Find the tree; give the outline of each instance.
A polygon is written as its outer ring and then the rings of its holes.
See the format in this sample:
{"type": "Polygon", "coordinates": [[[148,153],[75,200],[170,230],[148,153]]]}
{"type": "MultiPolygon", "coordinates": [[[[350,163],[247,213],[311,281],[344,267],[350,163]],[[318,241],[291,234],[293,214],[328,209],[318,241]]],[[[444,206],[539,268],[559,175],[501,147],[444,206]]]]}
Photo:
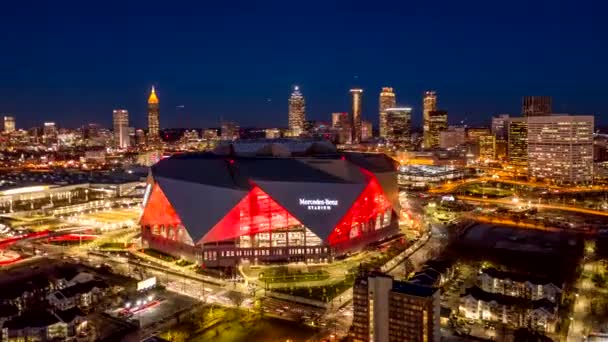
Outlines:
{"type": "Polygon", "coordinates": [[[245,295],[244,294],[240,292],[233,291],[228,293],[228,297],[237,308],[240,308],[243,303],[245,299],[245,295]]]}

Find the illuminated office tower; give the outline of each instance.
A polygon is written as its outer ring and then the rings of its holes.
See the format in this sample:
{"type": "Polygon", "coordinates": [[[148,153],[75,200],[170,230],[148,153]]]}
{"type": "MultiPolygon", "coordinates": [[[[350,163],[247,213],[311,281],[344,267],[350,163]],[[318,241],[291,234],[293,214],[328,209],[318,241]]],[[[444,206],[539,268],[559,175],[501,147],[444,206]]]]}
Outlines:
{"type": "Polygon", "coordinates": [[[479,138],[482,136],[490,135],[492,133],[491,132],[490,128],[486,127],[468,127],[466,131],[467,135],[466,136],[467,142],[473,143],[476,144],[479,142],[479,138]]]}
{"type": "Polygon", "coordinates": [[[408,150],[411,146],[411,120],[412,108],[408,107],[398,107],[394,108],[386,108],[386,139],[388,144],[395,147],[396,150],[408,150]]]}
{"type": "Polygon", "coordinates": [[[479,159],[483,161],[488,160],[494,160],[496,157],[496,136],[489,134],[487,135],[482,135],[478,137],[479,153],[479,159]]]}
{"type": "Polygon", "coordinates": [[[333,113],[332,114],[332,128],[335,128],[334,129],[343,127],[347,126],[349,118],[347,112],[335,112],[333,113]]]}
{"type": "Polygon", "coordinates": [[[350,141],[351,133],[351,128],[349,114],[346,112],[340,112],[336,113],[332,113],[332,128],[336,133],[336,142],[340,144],[344,144],[350,141]]]}
{"type": "Polygon", "coordinates": [[[507,128],[508,124],[509,116],[508,114],[503,114],[499,115],[492,118],[491,133],[498,139],[506,140],[508,135],[507,132],[507,128]]]}
{"type": "Polygon", "coordinates": [[[221,124],[220,132],[221,140],[229,141],[233,141],[239,139],[240,135],[240,127],[236,122],[228,121],[223,121],[221,124]]]}
{"type": "Polygon", "coordinates": [[[265,129],[265,138],[268,139],[276,139],[281,138],[281,130],[277,128],[269,128],[265,129]]]}
{"type": "Polygon", "coordinates": [[[289,99],[289,104],[288,123],[289,127],[290,135],[295,137],[299,136],[305,132],[305,101],[304,97],[300,91],[298,86],[295,86],[293,91],[289,99]]]}
{"type": "Polygon", "coordinates": [[[3,125],[3,132],[7,134],[11,133],[15,131],[15,118],[12,116],[4,116],[3,125]]]}
{"type": "Polygon", "coordinates": [[[567,183],[571,184],[590,183],[593,179],[593,144],[594,116],[588,116],[553,115],[554,116],[538,116],[528,117],[527,131],[528,171],[530,177],[554,181],[558,183],[567,183]]]}
{"type": "Polygon", "coordinates": [[[464,126],[449,126],[447,130],[441,131],[439,133],[439,147],[443,149],[453,148],[460,145],[464,144],[466,141],[466,130],[464,126]]]}
{"type": "Polygon", "coordinates": [[[160,141],[159,128],[160,130],[159,117],[159,100],[156,94],[154,86],[153,85],[148,101],[148,142],[152,144],[158,144],[160,141]]]}
{"type": "Polygon", "coordinates": [[[437,110],[428,113],[428,117],[427,124],[428,129],[424,136],[425,140],[425,148],[439,148],[439,138],[440,132],[447,130],[448,126],[447,111],[437,110]]]}
{"type": "Polygon", "coordinates": [[[527,143],[527,122],[526,118],[520,117],[513,117],[508,120],[508,129],[507,152],[508,160],[510,164],[523,166],[527,165],[528,156],[527,143]]]}
{"type": "Polygon", "coordinates": [[[380,94],[379,99],[379,131],[380,137],[385,138],[387,133],[386,120],[386,110],[389,108],[396,108],[396,96],[393,90],[393,88],[389,87],[383,87],[380,94]]]}
{"type": "Polygon", "coordinates": [[[522,103],[522,115],[525,117],[540,116],[544,116],[552,114],[552,98],[549,96],[524,96],[522,103]]]}
{"type": "Polygon", "coordinates": [[[135,132],[135,144],[139,146],[145,145],[145,133],[143,129],[136,129],[135,132]]]}
{"type": "Polygon", "coordinates": [[[373,136],[373,126],[371,121],[363,120],[361,126],[361,141],[364,142],[370,140],[373,136]]]}
{"type": "Polygon", "coordinates": [[[129,131],[129,126],[128,111],[124,109],[114,109],[113,112],[113,123],[114,143],[117,148],[123,149],[129,147],[130,142],[129,131]]]}
{"type": "Polygon", "coordinates": [[[349,335],[351,341],[358,342],[416,342],[420,341],[437,342],[441,340],[440,327],[440,292],[439,288],[422,285],[414,282],[398,281],[387,275],[376,272],[365,274],[360,274],[355,281],[353,288],[353,320],[349,335]]]}
{"type": "Polygon", "coordinates": [[[351,132],[351,143],[356,144],[361,143],[361,130],[362,100],[362,96],[363,90],[358,88],[350,89],[352,96],[352,110],[350,114],[351,132]]]}
{"type": "Polygon", "coordinates": [[[43,128],[43,143],[47,144],[49,143],[53,143],[57,141],[57,128],[55,122],[45,122],[43,128]]]}
{"type": "Polygon", "coordinates": [[[432,140],[433,142],[430,131],[430,113],[436,111],[437,111],[437,96],[435,91],[425,91],[423,99],[423,148],[429,148],[433,147],[432,140]]]}
{"type": "Polygon", "coordinates": [[[4,116],[4,124],[3,129],[4,127],[4,133],[11,133],[15,131],[15,118],[12,116],[4,116]]]}

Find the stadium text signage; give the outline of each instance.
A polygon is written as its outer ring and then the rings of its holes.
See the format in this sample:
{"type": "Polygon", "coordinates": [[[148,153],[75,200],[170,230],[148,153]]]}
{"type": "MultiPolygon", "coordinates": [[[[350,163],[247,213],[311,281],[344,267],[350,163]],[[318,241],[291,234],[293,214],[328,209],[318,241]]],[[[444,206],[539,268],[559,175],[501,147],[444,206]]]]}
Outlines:
{"type": "Polygon", "coordinates": [[[299,198],[299,206],[306,206],[307,210],[314,211],[331,211],[334,207],[338,206],[338,200],[332,199],[313,199],[299,198]]]}

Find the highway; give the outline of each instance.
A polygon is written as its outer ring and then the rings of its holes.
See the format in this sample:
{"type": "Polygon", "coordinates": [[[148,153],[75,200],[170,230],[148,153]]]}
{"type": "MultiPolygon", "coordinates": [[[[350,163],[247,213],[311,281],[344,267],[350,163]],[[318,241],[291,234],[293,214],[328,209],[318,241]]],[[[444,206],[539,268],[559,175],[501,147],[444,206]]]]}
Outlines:
{"type": "Polygon", "coordinates": [[[487,182],[499,183],[524,186],[552,190],[561,193],[578,193],[597,192],[608,191],[608,186],[603,185],[583,186],[561,186],[540,182],[527,181],[490,177],[483,177],[468,179],[461,181],[455,181],[447,182],[438,187],[429,190],[428,193],[445,194],[456,193],[462,186],[474,184],[481,184],[487,182]]]}
{"type": "MultiPolygon", "coordinates": [[[[598,210],[583,208],[575,206],[564,205],[554,204],[547,204],[530,202],[529,206],[533,208],[544,209],[559,210],[584,214],[601,216],[608,217],[608,212],[598,210]]],[[[517,206],[528,205],[528,203],[514,203],[512,198],[500,198],[496,199],[484,198],[473,197],[469,196],[457,195],[456,198],[465,202],[482,203],[502,205],[517,206]]]]}

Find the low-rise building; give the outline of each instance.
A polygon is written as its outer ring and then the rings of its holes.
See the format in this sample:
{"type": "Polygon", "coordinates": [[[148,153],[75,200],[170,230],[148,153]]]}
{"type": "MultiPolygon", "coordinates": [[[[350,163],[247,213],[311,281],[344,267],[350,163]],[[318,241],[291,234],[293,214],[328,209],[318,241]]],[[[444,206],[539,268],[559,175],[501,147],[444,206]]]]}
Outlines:
{"type": "Polygon", "coordinates": [[[502,271],[492,268],[485,268],[479,276],[479,280],[480,288],[486,292],[524,298],[532,300],[538,300],[545,299],[551,302],[556,303],[560,301],[562,290],[562,284],[557,285],[558,281],[552,281],[546,277],[502,271]]]}
{"type": "Polygon", "coordinates": [[[6,321],[2,326],[2,342],[33,341],[65,341],[76,335],[87,323],[85,319],[85,315],[77,308],[66,310],[61,310],[53,312],[49,311],[30,311],[6,321]]]}
{"type": "Polygon", "coordinates": [[[68,287],[55,291],[47,296],[48,302],[54,307],[64,310],[70,309],[76,307],[83,308],[87,308],[98,302],[105,293],[108,287],[108,286],[105,282],[97,280],[94,280],[82,283],[77,283],[68,287]]]}
{"type": "Polygon", "coordinates": [[[459,306],[459,314],[467,319],[475,321],[487,321],[503,323],[515,327],[529,327],[535,330],[550,332],[554,331],[559,318],[556,304],[544,299],[532,301],[523,298],[487,292],[478,287],[473,287],[466,290],[464,295],[461,296],[459,306]]]}

